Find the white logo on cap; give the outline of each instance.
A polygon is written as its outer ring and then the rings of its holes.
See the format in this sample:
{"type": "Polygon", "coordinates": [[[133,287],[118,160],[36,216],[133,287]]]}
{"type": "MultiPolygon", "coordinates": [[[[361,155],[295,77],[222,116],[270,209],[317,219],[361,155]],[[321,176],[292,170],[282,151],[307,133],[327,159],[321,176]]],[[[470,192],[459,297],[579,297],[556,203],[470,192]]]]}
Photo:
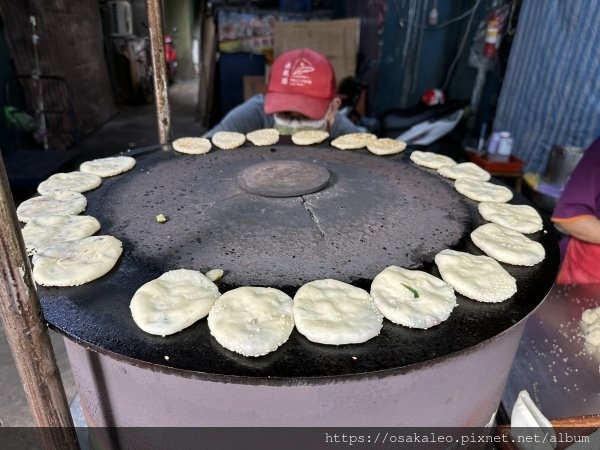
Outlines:
{"type": "Polygon", "coordinates": [[[300,86],[312,85],[312,79],[310,75],[316,70],[310,62],[305,59],[298,59],[293,64],[289,62],[285,64],[282,74],[281,85],[300,86]]]}

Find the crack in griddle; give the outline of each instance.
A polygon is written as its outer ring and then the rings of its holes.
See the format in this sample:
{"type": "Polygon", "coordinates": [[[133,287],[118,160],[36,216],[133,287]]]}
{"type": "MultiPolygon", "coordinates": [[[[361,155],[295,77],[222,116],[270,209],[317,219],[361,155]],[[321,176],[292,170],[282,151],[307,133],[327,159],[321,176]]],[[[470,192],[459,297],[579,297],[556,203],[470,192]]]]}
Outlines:
{"type": "Polygon", "coordinates": [[[325,237],[325,233],[321,228],[319,224],[319,222],[314,211],[310,209],[308,201],[306,200],[304,196],[301,196],[302,204],[303,206],[309,214],[310,217],[312,221],[316,226],[319,232],[322,237],[325,237]]]}

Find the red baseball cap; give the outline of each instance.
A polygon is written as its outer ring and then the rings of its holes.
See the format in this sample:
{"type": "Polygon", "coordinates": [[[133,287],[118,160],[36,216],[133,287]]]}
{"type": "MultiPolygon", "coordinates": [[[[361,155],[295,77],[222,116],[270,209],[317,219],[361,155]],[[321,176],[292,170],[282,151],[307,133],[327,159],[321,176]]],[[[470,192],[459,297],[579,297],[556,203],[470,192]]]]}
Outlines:
{"type": "Polygon", "coordinates": [[[269,81],[265,98],[264,110],[268,114],[283,112],[295,112],[312,119],[320,119],[324,117],[328,106],[336,94],[336,81],[334,69],[328,59],[321,54],[307,48],[287,51],[281,55],[273,62],[270,72],[269,81]]]}

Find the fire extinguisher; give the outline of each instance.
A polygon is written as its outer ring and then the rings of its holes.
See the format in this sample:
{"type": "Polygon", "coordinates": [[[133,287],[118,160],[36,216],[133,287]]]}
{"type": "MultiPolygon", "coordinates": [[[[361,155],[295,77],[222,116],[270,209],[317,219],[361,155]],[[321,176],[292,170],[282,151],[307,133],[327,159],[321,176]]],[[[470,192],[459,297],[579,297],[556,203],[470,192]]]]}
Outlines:
{"type": "Polygon", "coordinates": [[[492,58],[496,57],[499,44],[503,18],[499,8],[494,8],[490,13],[488,17],[486,29],[484,46],[483,51],[483,55],[488,58],[492,58]]]}

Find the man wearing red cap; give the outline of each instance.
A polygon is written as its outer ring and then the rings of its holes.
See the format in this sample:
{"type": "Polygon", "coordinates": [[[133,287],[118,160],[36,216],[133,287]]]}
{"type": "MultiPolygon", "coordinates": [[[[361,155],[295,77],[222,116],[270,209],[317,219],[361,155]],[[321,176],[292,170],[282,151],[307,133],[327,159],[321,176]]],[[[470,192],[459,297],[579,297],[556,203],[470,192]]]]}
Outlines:
{"type": "Polygon", "coordinates": [[[332,138],[360,131],[349,119],[338,112],[341,101],[336,95],[336,79],[334,69],[326,57],[308,48],[286,51],[274,61],[271,69],[266,95],[257,95],[230,111],[219,124],[205,134],[205,137],[210,137],[218,131],[234,131],[245,133],[264,128],[277,128],[281,134],[290,134],[303,129],[327,130],[332,138]]]}

